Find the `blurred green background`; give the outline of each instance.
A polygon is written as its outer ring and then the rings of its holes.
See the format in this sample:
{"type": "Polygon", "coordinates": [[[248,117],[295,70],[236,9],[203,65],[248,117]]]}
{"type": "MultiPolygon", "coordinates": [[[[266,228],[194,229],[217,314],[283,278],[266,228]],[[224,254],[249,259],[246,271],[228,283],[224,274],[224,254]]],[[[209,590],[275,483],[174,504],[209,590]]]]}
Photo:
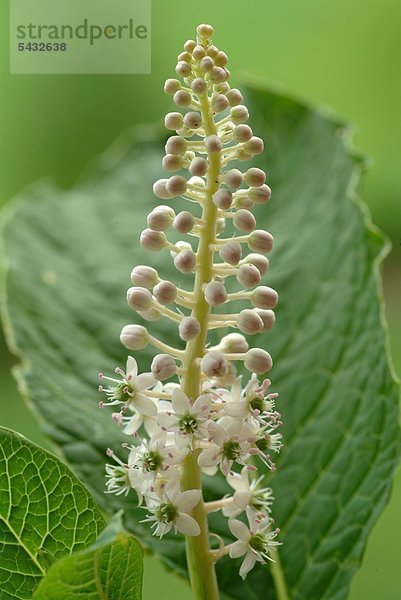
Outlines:
{"type": "MultiPolygon", "coordinates": [[[[9,74],[9,2],[0,2],[0,191],[0,203],[4,203],[30,182],[49,175],[61,186],[71,186],[91,159],[107,148],[120,133],[134,124],[159,120],[171,107],[170,99],[161,92],[164,79],[174,75],[174,61],[186,38],[193,37],[196,24],[205,21],[215,25],[215,42],[228,53],[234,83],[256,76],[314,104],[327,106],[356,126],[355,145],[372,158],[372,170],[367,173],[361,192],[369,207],[375,221],[391,238],[394,248],[384,264],[383,276],[392,350],[397,371],[401,372],[401,180],[400,175],[401,139],[401,2],[397,0],[298,0],[229,2],[206,0],[191,4],[182,0],[152,0],[152,74],[147,76],[52,75],[34,76],[9,74]]],[[[400,475],[395,484],[391,502],[376,525],[360,570],[353,582],[350,600],[401,599],[401,479],[400,475]]],[[[29,412],[23,405],[10,374],[13,361],[0,337],[1,379],[0,423],[18,430],[39,443],[47,444],[29,412]]],[[[144,598],[148,600],[162,594],[165,599],[189,600],[190,594],[185,583],[166,573],[152,557],[146,561],[144,598]]]]}

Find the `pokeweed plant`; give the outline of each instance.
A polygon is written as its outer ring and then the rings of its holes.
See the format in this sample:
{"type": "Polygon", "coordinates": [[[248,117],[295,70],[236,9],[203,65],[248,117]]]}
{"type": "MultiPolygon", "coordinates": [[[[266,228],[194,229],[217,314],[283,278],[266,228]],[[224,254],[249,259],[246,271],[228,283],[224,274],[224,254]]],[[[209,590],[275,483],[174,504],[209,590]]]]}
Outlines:
{"type": "Polygon", "coordinates": [[[153,358],[151,371],[139,374],[136,359],[129,355],[125,372],[116,367],[117,379],[100,374],[100,389],[109,399],[100,406],[115,406],[120,409],[111,415],[127,434],[138,439],[128,447],[127,461],[123,462],[111,449],[107,452],[116,462],[107,464],[108,491],[120,494],[135,490],[141,506],[144,502],[155,535],[162,537],[172,529],[186,535],[187,561],[194,598],[212,600],[220,597],[213,564],[226,553],[235,558],[244,556],[239,575],[244,579],[257,562],[266,563],[279,543],[271,517],[272,491],[257,474],[256,458],[272,471],[275,467],[271,454],[281,450],[280,415],[275,409],[276,393],[271,393],[269,379],[258,380],[272,367],[271,355],[263,348],[250,348],[242,332],[249,335],[272,329],[278,296],[274,289],[258,284],[270,265],[265,255],[273,248],[273,237],[269,232],[257,229],[252,207],[269,202],[271,194],[264,171],[254,167],[242,171],[232,167],[234,162],[244,162],[263,152],[263,142],[246,123],[249,114],[239,90],[230,88],[227,56],[212,43],[213,27],[204,23],[197,28],[197,40],[186,41],[175,70],[184,80],[168,79],[165,84],[165,93],[172,94],[174,103],[187,111],[166,114],[165,126],[177,133],[168,139],[162,165],[167,172],[189,170],[189,178],[177,174],[155,182],[153,193],[165,202],[180,197],[188,201],[191,209],[176,213],[170,205],[159,205],[148,214],[148,227],[140,236],[140,244],[149,251],[169,251],[178,276],[175,281],[162,279],[153,267],[142,265],[133,268],[127,299],[129,306],[150,322],[164,317],[176,326],[186,349],[175,348],[153,335],[142,325],[130,324],[123,327],[120,340],[128,350],[139,352],[149,344],[162,351],[153,358]],[[202,495],[202,471],[213,476],[219,469],[235,492],[205,504],[202,495]],[[237,541],[226,545],[220,536],[209,530],[207,514],[222,510],[237,541]],[[210,346],[207,332],[228,327],[242,331],[222,336],[217,345],[210,346]],[[253,307],[229,312],[230,302],[244,299],[253,307]],[[187,237],[172,244],[164,232],[171,228],[187,237]],[[251,375],[244,383],[235,366],[241,360],[251,375]],[[236,277],[238,289],[229,294],[224,283],[228,277],[236,277]],[[230,219],[239,235],[224,235],[225,225],[230,219]],[[211,549],[211,535],[219,540],[219,548],[211,549]],[[192,289],[183,277],[194,273],[192,289]],[[244,513],[248,524],[235,518],[244,513]],[[244,244],[252,252],[243,257],[244,244]],[[195,240],[195,249],[187,240],[195,240]],[[176,282],[184,279],[184,288],[176,282]],[[234,465],[243,469],[234,472],[234,465]]]}

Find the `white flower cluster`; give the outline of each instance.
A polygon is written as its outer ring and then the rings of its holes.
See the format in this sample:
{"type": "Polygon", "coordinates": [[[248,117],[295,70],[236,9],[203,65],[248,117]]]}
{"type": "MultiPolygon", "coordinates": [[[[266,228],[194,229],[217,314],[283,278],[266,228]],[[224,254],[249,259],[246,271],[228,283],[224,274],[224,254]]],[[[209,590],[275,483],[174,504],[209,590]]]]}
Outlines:
{"type": "Polygon", "coordinates": [[[177,106],[187,111],[169,113],[165,120],[166,127],[177,132],[167,141],[163,167],[168,172],[189,171],[189,179],[179,174],[154,183],[154,195],[166,201],[179,197],[187,199],[195,209],[176,213],[170,205],[157,206],[148,216],[148,228],[141,233],[141,245],[150,250],[169,249],[175,267],[180,273],[195,275],[193,290],[177,287],[173,282],[161,278],[154,268],[142,265],[134,268],[131,275],[132,285],[127,294],[128,305],[146,320],[151,321],[164,317],[175,323],[186,348],[176,348],[151,335],[145,327],[135,324],[126,325],[121,332],[121,341],[130,351],[138,351],[150,344],[162,352],[154,357],[149,373],[138,374],[137,361],[128,356],[126,371],[115,369],[119,378],[99,377],[111,383],[99,387],[108,397],[100,406],[117,406],[112,417],[132,439],[126,463],[108,450],[115,463],[106,465],[108,491],[119,495],[136,491],[139,505],[143,505],[156,535],[161,537],[172,529],[188,536],[198,536],[201,532],[199,515],[219,510],[228,518],[229,528],[238,541],[210,552],[216,559],[228,553],[233,557],[245,556],[239,573],[244,578],[257,561],[264,563],[277,544],[270,514],[273,500],[272,491],[257,474],[257,459],[271,471],[275,468],[272,456],[281,449],[280,416],[275,409],[276,394],[269,391],[271,381],[257,377],[272,368],[272,358],[263,348],[250,348],[243,334],[254,334],[269,330],[276,322],[273,310],[279,298],[272,288],[259,284],[270,263],[264,255],[272,249],[273,239],[270,233],[257,229],[252,207],[269,201],[271,192],[262,169],[250,168],[243,172],[231,165],[232,161],[245,161],[262,152],[263,144],[246,123],[249,116],[240,91],[230,88],[226,54],[210,42],[213,31],[210,25],[199,25],[197,41],[187,41],[178,59],[176,71],[184,80],[168,79],[164,87],[177,106]],[[209,476],[221,471],[234,493],[204,504],[201,489],[189,489],[182,481],[190,463],[209,476]],[[216,346],[207,345],[207,331],[227,327],[240,330],[222,337],[216,346]],[[249,301],[252,307],[236,313],[222,313],[218,307],[239,300],[249,301]],[[252,375],[244,387],[234,365],[240,360],[252,375]],[[189,237],[173,244],[164,233],[171,228],[189,237]],[[225,287],[225,278],[235,277],[241,289],[230,294],[225,287]],[[239,235],[223,238],[226,220],[231,220],[239,235]],[[198,381],[197,393],[189,394],[188,380],[198,381]],[[235,518],[246,513],[248,525],[235,518]],[[244,243],[252,252],[242,257],[244,243]]]}

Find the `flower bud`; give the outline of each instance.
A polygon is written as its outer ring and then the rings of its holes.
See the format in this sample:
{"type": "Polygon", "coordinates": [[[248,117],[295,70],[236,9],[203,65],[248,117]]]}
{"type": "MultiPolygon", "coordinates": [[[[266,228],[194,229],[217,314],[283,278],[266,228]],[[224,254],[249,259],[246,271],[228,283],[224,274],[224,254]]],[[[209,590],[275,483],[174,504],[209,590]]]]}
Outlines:
{"type": "Polygon", "coordinates": [[[216,221],[216,236],[219,236],[224,231],[225,227],[225,218],[223,217],[218,217],[216,221]]]}
{"type": "Polygon", "coordinates": [[[147,346],[149,340],[149,336],[147,331],[145,327],[138,325],[130,325],[123,326],[120,336],[120,340],[123,345],[128,349],[133,350],[138,350],[142,349],[147,346]]]}
{"type": "Polygon", "coordinates": [[[196,46],[196,42],[193,40],[187,40],[184,45],[185,52],[192,53],[194,49],[196,46]]]}
{"type": "Polygon", "coordinates": [[[195,219],[193,215],[188,211],[183,211],[178,214],[174,220],[173,225],[174,229],[181,233],[189,233],[193,228],[195,223],[195,219]]]}
{"type": "Polygon", "coordinates": [[[176,175],[169,178],[166,184],[166,190],[173,196],[178,196],[185,193],[187,187],[187,183],[185,178],[181,176],[176,175]]]}
{"type": "Polygon", "coordinates": [[[222,210],[226,210],[229,209],[232,203],[232,193],[228,189],[220,188],[213,196],[212,200],[216,206],[222,210]]]}
{"type": "Polygon", "coordinates": [[[191,85],[191,88],[193,92],[197,95],[201,95],[202,94],[206,91],[207,87],[205,80],[201,78],[198,78],[194,79],[191,85]]]}
{"type": "Polygon", "coordinates": [[[197,28],[197,33],[199,37],[200,38],[204,40],[210,39],[213,36],[214,30],[212,26],[208,24],[200,24],[197,28]]]}
{"type": "Polygon", "coordinates": [[[172,95],[177,92],[181,88],[181,84],[179,80],[170,78],[165,81],[164,88],[164,92],[170,95],[172,95]]]}
{"type": "Polygon", "coordinates": [[[168,180],[169,179],[158,179],[153,185],[153,192],[155,196],[161,199],[169,199],[172,197],[169,193],[166,188],[166,184],[168,180]]]}
{"type": "Polygon", "coordinates": [[[179,252],[174,258],[174,265],[180,272],[185,273],[189,273],[193,271],[196,265],[196,256],[193,250],[185,249],[179,252]]]}
{"type": "Polygon", "coordinates": [[[159,279],[157,271],[153,268],[146,266],[139,265],[139,266],[134,267],[131,273],[131,280],[133,284],[140,287],[144,287],[150,289],[157,283],[159,279]]]}
{"type": "Polygon", "coordinates": [[[169,172],[173,172],[178,171],[182,169],[184,165],[184,162],[182,156],[173,154],[167,154],[167,155],[163,157],[162,162],[163,169],[169,172]]]}
{"type": "Polygon", "coordinates": [[[249,190],[249,196],[252,201],[256,204],[265,204],[270,200],[271,196],[271,191],[270,187],[265,184],[259,187],[251,187],[249,190]]]}
{"type": "Polygon", "coordinates": [[[234,207],[239,210],[239,209],[243,209],[250,210],[253,208],[254,204],[250,198],[246,196],[235,196],[234,199],[234,207]]]}
{"type": "Polygon", "coordinates": [[[251,303],[256,307],[262,309],[270,309],[274,308],[277,304],[278,300],[278,296],[277,292],[273,289],[267,286],[258,286],[253,292],[251,296],[251,303]]]}
{"type": "Polygon", "coordinates": [[[258,284],[261,280],[261,276],[259,270],[252,264],[242,264],[239,268],[236,277],[237,281],[242,285],[248,288],[250,288],[258,284]]]}
{"type": "Polygon", "coordinates": [[[265,253],[270,251],[273,247],[274,239],[272,235],[268,232],[263,230],[255,230],[249,235],[248,244],[249,248],[257,252],[265,253]]]}
{"type": "Polygon", "coordinates": [[[167,141],[165,148],[167,154],[181,154],[181,155],[185,153],[187,148],[187,141],[181,136],[171,136],[167,141]]]}
{"type": "Polygon", "coordinates": [[[263,322],[263,330],[270,330],[274,325],[276,320],[274,312],[271,310],[263,310],[257,309],[257,314],[259,315],[263,322]]]}
{"type": "Polygon", "coordinates": [[[138,311],[141,317],[147,321],[155,321],[161,318],[161,314],[156,308],[152,307],[144,311],[138,311]]]}
{"type": "Polygon", "coordinates": [[[213,134],[206,137],[204,141],[206,149],[209,153],[219,152],[222,148],[222,143],[218,136],[213,134]]]}
{"type": "Polygon", "coordinates": [[[268,270],[269,266],[269,262],[268,260],[264,255],[256,253],[250,253],[250,254],[246,256],[244,260],[246,263],[250,263],[256,267],[259,271],[261,275],[261,276],[265,275],[268,270]]]}
{"type": "Polygon", "coordinates": [[[222,338],[219,344],[219,348],[222,352],[231,354],[232,353],[244,353],[248,351],[249,345],[247,341],[243,335],[238,333],[230,333],[222,338]]]}
{"type": "Polygon", "coordinates": [[[179,129],[183,126],[184,122],[184,120],[182,114],[177,112],[169,112],[165,117],[165,127],[170,130],[175,130],[179,129]]]}
{"type": "Polygon", "coordinates": [[[182,61],[185,62],[190,63],[192,59],[192,57],[191,53],[185,51],[181,53],[180,53],[177,59],[178,62],[182,61]]]}
{"type": "Polygon", "coordinates": [[[220,51],[219,51],[217,55],[214,58],[215,65],[220,67],[224,67],[226,66],[228,62],[228,58],[226,54],[224,52],[220,51]]]}
{"type": "Polygon", "coordinates": [[[187,316],[182,318],[178,328],[180,338],[185,341],[189,341],[193,339],[199,335],[201,328],[198,320],[194,317],[190,316],[187,316]]]}
{"type": "Polygon", "coordinates": [[[244,144],[244,150],[250,154],[254,155],[261,154],[264,150],[264,143],[262,139],[258,137],[254,136],[251,139],[244,144]]]}
{"type": "Polygon", "coordinates": [[[194,111],[190,111],[185,115],[184,120],[184,125],[190,129],[195,129],[199,128],[202,124],[202,118],[200,114],[200,113],[194,111]]]}
{"type": "Polygon", "coordinates": [[[155,231],[163,231],[171,227],[175,217],[175,213],[173,209],[168,206],[160,205],[153,209],[149,214],[147,218],[147,223],[149,228],[155,231]]]}
{"type": "Polygon", "coordinates": [[[271,357],[269,353],[262,349],[258,348],[251,348],[247,353],[244,362],[244,366],[251,372],[258,374],[262,374],[268,371],[272,368],[273,362],[271,357]]]}
{"type": "Polygon", "coordinates": [[[231,265],[236,265],[240,261],[242,253],[242,249],[240,244],[237,242],[231,241],[226,243],[220,247],[219,254],[223,261],[224,261],[231,265]]]}
{"type": "Polygon", "coordinates": [[[149,250],[156,251],[160,250],[166,246],[166,238],[164,233],[158,231],[154,231],[150,229],[145,229],[141,234],[140,238],[140,242],[141,246],[149,250]]]}
{"type": "Polygon", "coordinates": [[[214,94],[212,97],[211,102],[211,106],[214,113],[218,113],[222,112],[227,108],[229,104],[227,99],[225,95],[221,94],[214,94]]]}
{"type": "Polygon", "coordinates": [[[265,183],[266,179],[266,175],[264,171],[258,168],[250,168],[244,175],[244,180],[247,185],[255,187],[261,187],[265,183]]]}
{"type": "Polygon", "coordinates": [[[185,61],[179,61],[176,66],[175,70],[178,75],[185,78],[190,76],[192,72],[191,66],[185,61]]]}
{"type": "Polygon", "coordinates": [[[226,81],[227,77],[227,71],[223,68],[216,66],[214,66],[210,74],[210,78],[213,83],[220,83],[226,81]]]}
{"type": "Polygon", "coordinates": [[[201,157],[195,157],[191,162],[189,166],[189,171],[191,175],[202,177],[206,174],[208,167],[208,161],[201,157]]]}
{"type": "Polygon", "coordinates": [[[261,318],[256,311],[249,309],[244,309],[239,313],[237,321],[237,325],[239,329],[243,332],[247,334],[255,334],[263,330],[263,322],[261,318]]]}
{"type": "Polygon", "coordinates": [[[194,49],[192,53],[193,57],[195,60],[199,61],[206,56],[206,50],[202,47],[204,46],[197,45],[194,49]]]}
{"type": "Polygon", "coordinates": [[[241,172],[237,169],[231,169],[224,174],[223,179],[226,185],[232,189],[235,189],[240,187],[242,183],[243,179],[243,176],[241,172]]]}
{"type": "Polygon", "coordinates": [[[163,381],[173,376],[176,372],[177,366],[175,361],[170,355],[166,354],[157,354],[153,359],[151,366],[151,371],[155,378],[159,381],[163,381]]]}
{"type": "Polygon", "coordinates": [[[229,105],[232,107],[240,105],[243,101],[243,97],[241,93],[238,89],[232,88],[234,89],[229,90],[226,95],[229,102],[229,105]]]}
{"type": "Polygon", "coordinates": [[[214,63],[212,58],[208,56],[205,56],[205,57],[201,59],[199,67],[202,72],[205,73],[211,72],[214,66],[214,63]]]}
{"type": "Polygon", "coordinates": [[[209,45],[207,49],[207,55],[213,58],[213,59],[218,55],[219,51],[219,49],[214,45],[209,45]]]}
{"type": "Polygon", "coordinates": [[[149,290],[145,288],[137,287],[130,287],[127,292],[127,302],[130,307],[131,308],[137,311],[142,311],[146,310],[152,306],[153,299],[151,294],[149,290]]]}
{"type": "Polygon", "coordinates": [[[163,305],[167,305],[171,303],[176,299],[177,295],[177,289],[175,285],[171,282],[166,280],[161,280],[153,289],[153,293],[156,299],[159,303],[163,305]]]}
{"type": "Polygon", "coordinates": [[[248,233],[252,231],[256,227],[256,222],[255,218],[252,213],[248,210],[244,209],[239,209],[235,214],[233,220],[234,227],[240,231],[248,233]]]}
{"type": "MultiPolygon", "coordinates": [[[[191,93],[185,90],[179,90],[174,94],[173,98],[173,102],[178,106],[183,107],[187,107],[191,105],[192,101],[192,97],[191,93]]],[[[182,63],[184,64],[188,67],[187,63],[182,63]]]]}
{"type": "Polygon", "coordinates": [[[222,304],[226,301],[227,297],[227,292],[225,288],[223,283],[218,281],[212,281],[207,284],[205,288],[204,294],[207,302],[210,306],[216,306],[222,304]]]}
{"type": "Polygon", "coordinates": [[[201,369],[204,374],[208,377],[217,377],[219,378],[224,376],[227,370],[227,363],[224,356],[221,352],[217,351],[208,351],[202,359],[201,364],[201,369]]]}
{"type": "Polygon", "coordinates": [[[230,112],[230,117],[232,121],[236,124],[238,124],[245,123],[249,118],[249,113],[247,108],[243,105],[240,105],[233,107],[230,112]]]}
{"type": "Polygon", "coordinates": [[[241,125],[236,126],[234,130],[233,131],[233,137],[235,141],[239,143],[243,143],[248,141],[252,138],[253,134],[252,130],[249,126],[245,124],[241,124],[241,125]]]}
{"type": "Polygon", "coordinates": [[[217,93],[225,95],[229,92],[230,88],[230,86],[226,80],[225,82],[219,83],[213,85],[213,90],[217,93]]]}

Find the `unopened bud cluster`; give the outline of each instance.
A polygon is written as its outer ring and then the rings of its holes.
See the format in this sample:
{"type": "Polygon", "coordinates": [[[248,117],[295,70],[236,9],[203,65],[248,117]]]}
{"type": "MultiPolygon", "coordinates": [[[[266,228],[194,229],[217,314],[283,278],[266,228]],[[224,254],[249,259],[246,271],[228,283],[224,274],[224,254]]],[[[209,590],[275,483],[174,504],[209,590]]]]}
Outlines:
{"type": "Polygon", "coordinates": [[[176,65],[177,79],[167,79],[164,90],[171,95],[176,109],[165,116],[165,127],[174,133],[167,141],[162,165],[168,176],[155,182],[152,192],[164,202],[152,210],[147,217],[147,227],[140,236],[140,244],[149,251],[169,251],[179,284],[161,278],[153,267],[142,265],[133,267],[127,297],[128,305],[146,321],[167,319],[173,323],[183,343],[179,349],[151,334],[151,329],[139,324],[126,324],[121,333],[121,343],[133,353],[151,344],[157,352],[147,373],[138,374],[136,359],[129,356],[126,371],[115,369],[119,378],[100,377],[112,382],[107,388],[100,386],[109,399],[101,405],[117,406],[113,418],[133,440],[125,463],[109,450],[116,463],[107,465],[108,491],[120,494],[135,490],[140,505],[144,505],[155,534],[162,536],[172,529],[190,536],[200,535],[200,525],[191,513],[202,502],[202,489],[182,489],[182,476],[188,455],[195,453],[199,468],[209,475],[221,470],[234,494],[204,505],[206,512],[220,510],[228,517],[230,530],[238,540],[215,555],[245,556],[240,573],[243,578],[257,561],[264,562],[276,544],[271,517],[272,489],[263,486],[263,477],[255,478],[257,458],[270,469],[275,469],[272,454],[281,449],[281,435],[276,432],[281,420],[273,405],[277,394],[269,392],[270,380],[257,378],[272,368],[272,358],[264,348],[250,348],[245,336],[268,332],[275,323],[274,309],[278,300],[276,291],[261,282],[270,265],[266,255],[273,248],[273,236],[257,227],[253,206],[268,203],[272,195],[263,170],[251,166],[241,170],[233,166],[233,162],[245,162],[262,153],[265,145],[247,123],[249,116],[240,91],[230,87],[227,56],[211,42],[213,27],[201,24],[197,30],[197,41],[187,41],[176,65]],[[200,375],[197,397],[188,397],[183,384],[188,373],[188,359],[198,340],[203,340],[202,351],[194,358],[200,375]],[[236,331],[221,338],[217,345],[208,345],[206,332],[228,327],[236,331]],[[201,241],[210,238],[211,263],[206,266],[200,253],[201,241]],[[240,360],[251,374],[244,387],[235,367],[240,360]],[[178,197],[188,200],[188,210],[175,212],[174,201],[178,197]],[[239,313],[230,312],[230,303],[240,300],[246,305],[239,313]],[[175,230],[185,237],[179,242],[170,242],[168,230],[175,230]],[[238,234],[224,238],[225,224],[230,221],[238,234]],[[237,291],[229,292],[225,280],[232,277],[237,283],[237,291]],[[245,536],[246,525],[234,518],[245,511],[249,525],[245,536]],[[188,286],[183,285],[188,274],[188,286]]]}

